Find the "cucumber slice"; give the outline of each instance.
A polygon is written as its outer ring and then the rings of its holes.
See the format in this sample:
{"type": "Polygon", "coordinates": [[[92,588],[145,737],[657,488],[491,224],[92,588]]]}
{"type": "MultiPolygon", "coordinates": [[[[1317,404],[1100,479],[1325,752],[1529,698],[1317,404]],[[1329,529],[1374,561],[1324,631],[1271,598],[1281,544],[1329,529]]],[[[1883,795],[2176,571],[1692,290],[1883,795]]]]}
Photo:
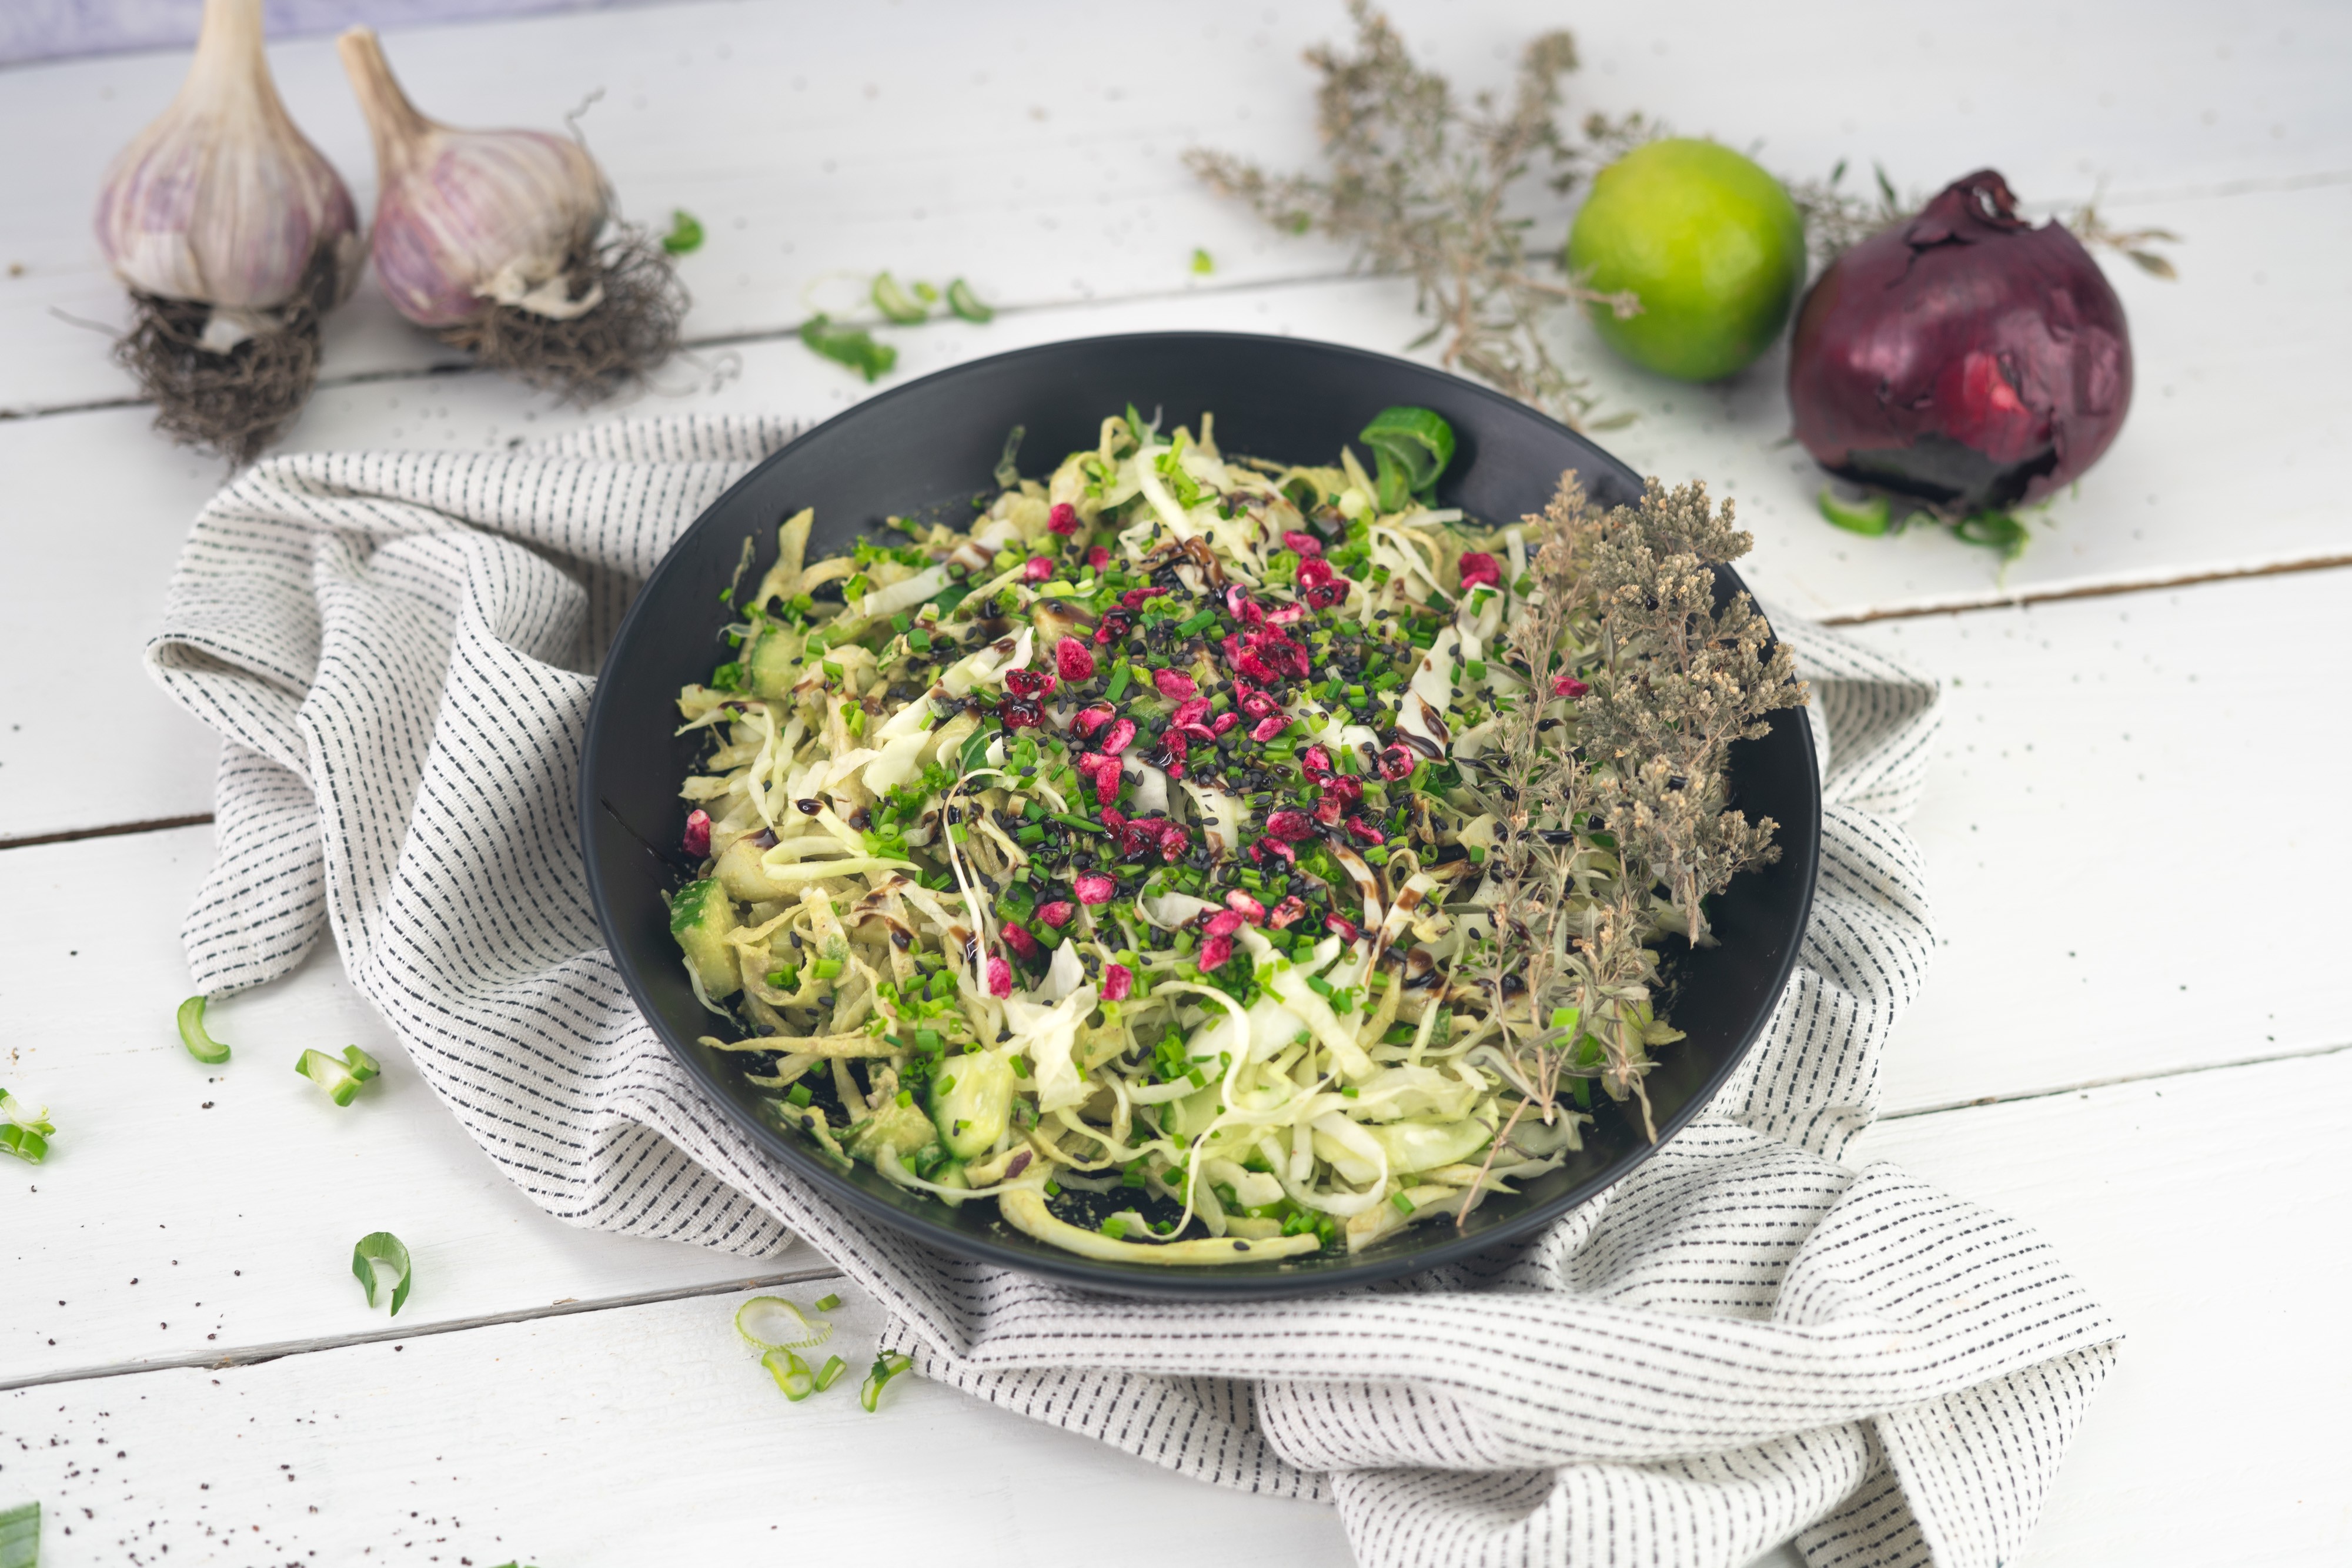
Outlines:
{"type": "Polygon", "coordinates": [[[936,1125],[938,1139],[950,1155],[959,1160],[969,1160],[989,1152],[1008,1124],[1016,1078],[1007,1058],[993,1052],[975,1052],[948,1059],[935,1071],[929,1096],[929,1121],[936,1125]]]}
{"type": "Polygon", "coordinates": [[[751,645],[743,662],[747,683],[754,695],[765,698],[783,697],[806,671],[802,664],[803,635],[791,627],[771,623],[751,645]]]}
{"type": "Polygon", "coordinates": [[[736,913],[722,886],[714,879],[703,879],[689,884],[671,899],[671,932],[707,993],[715,999],[740,990],[740,970],[730,946],[723,938],[738,925],[736,913]]]}

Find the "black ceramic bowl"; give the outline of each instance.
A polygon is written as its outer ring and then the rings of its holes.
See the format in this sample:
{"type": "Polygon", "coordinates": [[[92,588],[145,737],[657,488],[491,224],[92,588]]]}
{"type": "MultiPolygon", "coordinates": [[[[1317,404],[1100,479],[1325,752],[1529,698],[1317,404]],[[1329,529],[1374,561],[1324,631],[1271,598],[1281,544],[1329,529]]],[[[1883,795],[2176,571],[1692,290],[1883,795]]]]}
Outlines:
{"type": "MultiPolygon", "coordinates": [[[[1234,1267],[1172,1269],[1095,1262],[1044,1245],[1002,1224],[990,1203],[949,1206],[895,1186],[864,1166],[844,1174],[758,1115],[758,1094],[727,1061],[696,1043],[709,1023],[687,983],[662,900],[686,872],[676,854],[687,810],[677,791],[697,758],[698,737],[674,738],[677,692],[724,658],[719,601],[749,538],[760,556],[746,580],[755,581],[773,558],[776,524],[804,506],[817,511],[811,559],[840,551],[896,517],[950,505],[969,517],[971,497],[988,490],[1010,426],[1024,426],[1024,468],[1034,475],[1097,443],[1101,420],[1131,403],[1196,429],[1207,411],[1227,452],[1326,463],[1384,406],[1431,407],[1453,423],[1459,444],[1438,499],[1489,520],[1540,510],[1570,467],[1605,502],[1634,498],[1638,476],[1580,435],[1500,394],[1419,365],[1334,345],[1248,335],[1167,333],[1084,340],[1024,350],[954,368],[880,394],[807,433],[767,460],[707,510],[661,563],[623,622],[593,698],[581,777],[581,827],[593,902],[616,964],[639,1007],[710,1100],[772,1155],[828,1195],[949,1251],[1123,1295],[1233,1299],[1300,1294],[1409,1273],[1529,1234],[1628,1173],[1654,1150],[1637,1125],[1605,1105],[1581,1152],[1514,1197],[1489,1198],[1464,1229],[1427,1221],[1364,1253],[1234,1267]]],[[[1731,782],[1740,806],[1780,821],[1780,862],[1739,879],[1719,898],[1714,919],[1720,944],[1677,962],[1670,1017],[1688,1038],[1663,1051],[1647,1086],[1661,1137],[1670,1137],[1705,1103],[1759,1036],[1792,967],[1809,909],[1818,859],[1820,800],[1811,737],[1802,718],[1785,713],[1768,737],[1738,748],[1731,782]]]]}

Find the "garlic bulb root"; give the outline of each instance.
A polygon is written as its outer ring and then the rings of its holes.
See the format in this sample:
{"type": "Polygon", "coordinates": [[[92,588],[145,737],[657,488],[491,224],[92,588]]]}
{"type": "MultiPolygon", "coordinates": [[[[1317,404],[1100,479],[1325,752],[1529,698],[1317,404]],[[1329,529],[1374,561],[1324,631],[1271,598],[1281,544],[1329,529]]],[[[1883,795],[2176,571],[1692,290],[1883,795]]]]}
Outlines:
{"type": "Polygon", "coordinates": [[[590,153],[576,140],[529,130],[471,131],[441,124],[420,112],[400,89],[373,31],[357,26],[341,35],[338,47],[374,142],[381,185],[371,243],[378,277],[393,304],[408,319],[473,352],[480,362],[583,401],[604,394],[668,356],[688,299],[667,256],[642,230],[611,221],[611,192],[590,153]]]}
{"type": "Polygon", "coordinates": [[[114,352],[158,406],[157,426],[185,444],[213,447],[238,463],[248,461],[299,412],[316,379],[319,318],[351,293],[363,256],[352,200],[335,170],[295,126],[276,91],[264,52],[260,0],[207,0],[188,75],[172,103],[117,155],[104,179],[94,223],[101,250],[133,296],[133,322],[114,352]]]}

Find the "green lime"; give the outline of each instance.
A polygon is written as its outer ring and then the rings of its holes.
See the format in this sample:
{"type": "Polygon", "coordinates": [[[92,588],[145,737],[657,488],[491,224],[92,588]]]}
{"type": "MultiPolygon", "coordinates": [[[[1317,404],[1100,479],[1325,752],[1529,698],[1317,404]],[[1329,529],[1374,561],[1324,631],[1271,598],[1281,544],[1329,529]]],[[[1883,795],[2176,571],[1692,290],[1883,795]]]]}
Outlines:
{"type": "Polygon", "coordinates": [[[1599,174],[1571,231],[1567,265],[1595,290],[1635,292],[1643,304],[1641,313],[1621,320],[1605,305],[1588,308],[1600,335],[1626,358],[1666,375],[1695,382],[1713,381],[1741,370],[1765,350],[1785,325],[1805,272],[1802,218],[1779,182],[1745,156],[1712,142],[1675,138],[1649,143],[1626,154],[1599,174]]]}

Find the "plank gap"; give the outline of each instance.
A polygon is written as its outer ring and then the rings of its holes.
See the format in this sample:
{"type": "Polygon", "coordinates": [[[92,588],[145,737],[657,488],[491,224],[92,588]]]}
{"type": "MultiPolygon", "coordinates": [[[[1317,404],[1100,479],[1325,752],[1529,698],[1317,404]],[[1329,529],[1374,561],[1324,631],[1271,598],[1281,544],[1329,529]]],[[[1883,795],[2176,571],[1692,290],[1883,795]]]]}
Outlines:
{"type": "Polygon", "coordinates": [[[2350,1041],[2216,1061],[2091,1079],[2053,1087],[1960,1100],[1884,1113],[1875,1120],[1884,1123],[1990,1106],[2021,1103],[2104,1088],[2285,1061],[2323,1058],[2352,1050],[2350,1041]]]}
{"type": "Polygon", "coordinates": [[[0,838],[0,851],[58,843],[161,831],[214,822],[213,812],[142,821],[11,838],[0,838]]]}
{"type": "Polygon", "coordinates": [[[1820,624],[1838,627],[1988,610],[2020,608],[2032,604],[2150,592],[2206,584],[2352,567],[2352,553],[2337,553],[2249,566],[2206,569],[2154,579],[2024,590],[1907,606],[1826,614],[1817,618],[1820,624]]]}
{"type": "Polygon", "coordinates": [[[742,1291],[845,1278],[837,1268],[824,1265],[733,1281],[578,1301],[561,1301],[539,1307],[422,1324],[407,1329],[391,1327],[365,1333],[274,1343],[115,1365],[66,1369],[20,1379],[0,1380],[0,1391],[181,1369],[215,1370],[257,1365],[285,1358],[367,1344],[407,1341],[482,1328],[731,1293],[742,1291]]]}

